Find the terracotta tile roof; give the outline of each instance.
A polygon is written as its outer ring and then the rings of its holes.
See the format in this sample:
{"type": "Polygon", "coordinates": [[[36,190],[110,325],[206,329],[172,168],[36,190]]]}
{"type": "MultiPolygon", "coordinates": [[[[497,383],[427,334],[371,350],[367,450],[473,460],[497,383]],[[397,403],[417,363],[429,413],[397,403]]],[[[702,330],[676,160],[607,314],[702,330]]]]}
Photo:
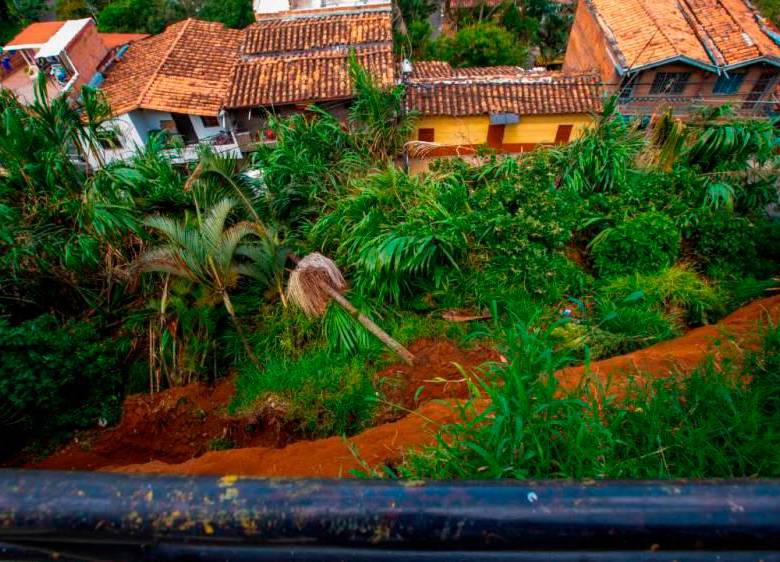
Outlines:
{"type": "Polygon", "coordinates": [[[126,44],[146,38],[149,35],[134,33],[99,33],[100,36],[104,44],[109,50],[126,44]]]}
{"type": "Polygon", "coordinates": [[[242,32],[226,28],[221,24],[189,19],[170,26],[162,33],[133,43],[123,58],[108,70],[106,80],[102,86],[116,115],[138,108],[142,108],[198,115],[217,115],[224,103],[238,55],[242,32]]]}
{"type": "Polygon", "coordinates": [[[353,45],[392,41],[392,28],[388,11],[351,14],[339,14],[316,17],[303,17],[291,19],[277,19],[260,21],[246,28],[242,54],[249,55],[271,54],[284,52],[310,50],[336,46],[353,45]]]}
{"type": "Polygon", "coordinates": [[[259,21],[245,30],[246,36],[241,51],[243,55],[236,68],[226,106],[232,108],[304,103],[348,98],[353,94],[348,72],[348,58],[350,49],[355,49],[359,61],[386,86],[395,83],[395,65],[392,44],[391,11],[385,10],[365,13],[334,14],[259,21]]]}
{"type": "Polygon", "coordinates": [[[444,75],[446,63],[426,63],[419,73],[415,67],[407,82],[406,109],[415,111],[422,115],[441,115],[456,116],[483,115],[508,112],[526,115],[597,112],[601,109],[602,101],[597,75],[567,75],[545,71],[527,70],[517,67],[491,67],[460,69],[452,69],[449,76],[444,75]]]}
{"type": "Polygon", "coordinates": [[[743,0],[584,0],[597,16],[609,39],[613,41],[615,52],[623,69],[642,67],[681,57],[707,67],[724,66],[741,63],[764,56],[780,58],[780,48],[769,36],[759,21],[760,16],[743,0]]]}
{"type": "Polygon", "coordinates": [[[39,22],[33,23],[26,27],[10,41],[4,46],[8,47],[23,45],[41,45],[47,42],[65,23],[65,21],[50,21],[46,22],[39,22]]]}

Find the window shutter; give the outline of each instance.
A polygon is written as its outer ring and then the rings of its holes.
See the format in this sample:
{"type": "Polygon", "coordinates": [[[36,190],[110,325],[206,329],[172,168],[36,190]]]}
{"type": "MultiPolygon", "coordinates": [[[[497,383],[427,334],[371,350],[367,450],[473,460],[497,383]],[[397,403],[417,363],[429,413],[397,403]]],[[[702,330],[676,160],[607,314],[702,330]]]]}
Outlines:
{"type": "Polygon", "coordinates": [[[569,142],[573,128],[573,125],[567,124],[558,126],[556,135],[555,140],[555,144],[565,144],[569,142]]]}
{"type": "Polygon", "coordinates": [[[435,137],[433,128],[420,128],[418,131],[418,140],[422,142],[434,142],[434,137],[435,137]]]}

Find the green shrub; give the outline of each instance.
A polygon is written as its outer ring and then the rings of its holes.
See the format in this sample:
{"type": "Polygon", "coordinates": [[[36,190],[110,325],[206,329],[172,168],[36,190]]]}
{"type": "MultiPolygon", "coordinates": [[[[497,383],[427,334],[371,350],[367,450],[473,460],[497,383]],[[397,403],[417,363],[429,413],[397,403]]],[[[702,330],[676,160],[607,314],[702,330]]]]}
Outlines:
{"type": "Polygon", "coordinates": [[[271,359],[261,371],[250,364],[240,371],[236,383],[236,395],[231,407],[235,411],[263,415],[266,408],[271,404],[274,412],[281,412],[285,420],[307,435],[320,436],[354,433],[362,428],[371,420],[374,409],[375,390],[364,357],[338,358],[323,350],[311,351],[297,361],[281,358],[271,359]]]}
{"type": "Polygon", "coordinates": [[[680,234],[674,223],[668,216],[656,211],[651,211],[642,214],[615,227],[602,232],[591,244],[591,255],[595,268],[602,276],[621,275],[634,272],[649,273],[671,265],[678,259],[680,248],[680,234]]]}
{"type": "Polygon", "coordinates": [[[0,319],[0,430],[10,438],[3,443],[12,447],[16,439],[27,438],[53,437],[57,433],[75,429],[95,426],[100,418],[112,423],[118,416],[121,404],[122,384],[116,342],[102,337],[95,323],[88,321],[74,321],[61,325],[52,315],[44,315],[14,326],[0,319]]]}
{"type": "Polygon", "coordinates": [[[756,230],[753,224],[749,219],[726,212],[719,212],[703,217],[698,226],[696,234],[696,248],[699,259],[713,270],[727,271],[736,273],[750,270],[757,262],[756,230]]]}
{"type": "Polygon", "coordinates": [[[528,56],[527,48],[519,43],[509,31],[493,23],[482,22],[460,28],[454,36],[441,36],[434,45],[433,49],[436,57],[449,62],[455,67],[522,65],[526,64],[528,56]]]}
{"type": "Polygon", "coordinates": [[[599,292],[600,296],[611,301],[648,307],[658,311],[681,316],[690,323],[695,324],[709,323],[723,314],[728,297],[724,293],[708,283],[688,267],[677,265],[652,274],[635,274],[610,279],[600,286],[599,292]]]}

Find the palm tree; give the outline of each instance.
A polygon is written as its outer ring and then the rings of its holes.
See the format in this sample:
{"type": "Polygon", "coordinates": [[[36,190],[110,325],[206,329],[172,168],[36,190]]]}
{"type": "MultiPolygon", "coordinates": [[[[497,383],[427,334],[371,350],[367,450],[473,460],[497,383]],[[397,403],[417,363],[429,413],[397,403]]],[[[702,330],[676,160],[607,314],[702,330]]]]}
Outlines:
{"type": "Polygon", "coordinates": [[[248,242],[246,238],[255,237],[261,242],[265,242],[265,229],[259,224],[248,221],[242,221],[227,227],[226,222],[237,203],[233,199],[223,198],[211,207],[203,217],[199,216],[195,227],[168,217],[153,216],[146,219],[145,224],[160,233],[166,239],[165,243],[144,253],[135,263],[135,270],[139,272],[164,272],[206,287],[216,301],[221,300],[241,339],[250,360],[259,368],[259,361],[253,352],[235,312],[229,293],[238,283],[242,275],[266,281],[270,276],[269,264],[273,262],[272,257],[267,255],[267,245],[248,242]]]}

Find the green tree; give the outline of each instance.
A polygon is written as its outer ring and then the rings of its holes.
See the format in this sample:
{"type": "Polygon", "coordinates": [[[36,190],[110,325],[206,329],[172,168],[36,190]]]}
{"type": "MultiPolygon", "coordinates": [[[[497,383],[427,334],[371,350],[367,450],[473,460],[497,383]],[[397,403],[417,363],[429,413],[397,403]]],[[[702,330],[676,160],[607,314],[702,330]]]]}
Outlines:
{"type": "Polygon", "coordinates": [[[251,0],[205,0],[204,4],[198,12],[198,17],[205,20],[219,22],[231,28],[243,28],[254,21],[254,13],[251,0]]]}
{"type": "Polygon", "coordinates": [[[756,0],[756,4],[763,15],[771,20],[776,25],[780,26],[780,0],[756,0]]]}
{"type": "Polygon", "coordinates": [[[117,0],[107,5],[98,15],[97,20],[100,31],[107,32],[134,32],[154,34],[162,32],[168,23],[178,20],[185,15],[181,9],[176,6],[170,5],[162,0],[117,0]]]}
{"type": "Polygon", "coordinates": [[[413,116],[403,111],[404,88],[400,85],[384,88],[373,75],[358,63],[356,55],[352,52],[349,59],[350,76],[355,92],[355,97],[350,110],[350,123],[372,158],[394,158],[400,153],[412,130],[413,116]]]}
{"type": "Polygon", "coordinates": [[[518,42],[511,32],[493,23],[478,23],[462,28],[452,37],[443,37],[436,42],[434,51],[437,56],[457,67],[512,65],[525,65],[528,55],[527,49],[518,42]]]}
{"type": "Polygon", "coordinates": [[[55,12],[58,18],[64,20],[71,19],[75,19],[93,16],[97,13],[94,9],[94,7],[89,5],[85,0],[57,0],[55,4],[55,12]]]}
{"type": "Polygon", "coordinates": [[[253,236],[261,240],[266,236],[264,227],[255,222],[242,221],[226,227],[227,220],[237,203],[231,198],[224,198],[211,207],[203,217],[199,214],[195,226],[164,216],[148,217],[144,224],[163,235],[165,243],[144,253],[135,263],[135,270],[141,272],[161,272],[185,279],[208,290],[213,302],[222,301],[251,360],[259,366],[258,361],[246,337],[241,323],[237,317],[229,294],[238,284],[241,277],[247,276],[266,282],[270,276],[267,269],[269,261],[276,261],[268,255],[262,245],[249,243],[246,239],[253,236]]]}

